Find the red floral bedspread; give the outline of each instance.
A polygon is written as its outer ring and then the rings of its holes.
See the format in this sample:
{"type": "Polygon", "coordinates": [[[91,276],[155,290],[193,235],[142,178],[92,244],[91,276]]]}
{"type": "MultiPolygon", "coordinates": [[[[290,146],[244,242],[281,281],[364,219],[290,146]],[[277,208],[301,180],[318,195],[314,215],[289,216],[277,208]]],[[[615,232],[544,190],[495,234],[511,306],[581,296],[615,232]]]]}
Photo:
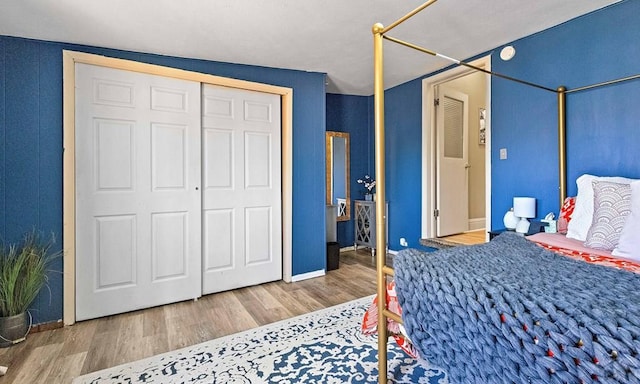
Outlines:
{"type": "MultiPolygon", "coordinates": [[[[410,356],[414,358],[418,356],[415,348],[406,335],[403,326],[388,318],[387,321],[387,328],[390,336],[393,337],[398,346],[406,352],[410,356]]],[[[378,297],[376,296],[364,315],[362,325],[362,332],[366,335],[373,335],[377,333],[378,305],[378,297]]],[[[386,305],[388,310],[401,315],[402,312],[397,298],[394,281],[387,283],[386,305]]]]}
{"type": "Polygon", "coordinates": [[[634,261],[612,256],[610,252],[591,249],[584,247],[580,241],[568,239],[564,235],[558,234],[554,234],[540,233],[526,238],[544,248],[550,250],[561,255],[587,262],[630,271],[636,273],[640,273],[640,263],[634,261]]]}

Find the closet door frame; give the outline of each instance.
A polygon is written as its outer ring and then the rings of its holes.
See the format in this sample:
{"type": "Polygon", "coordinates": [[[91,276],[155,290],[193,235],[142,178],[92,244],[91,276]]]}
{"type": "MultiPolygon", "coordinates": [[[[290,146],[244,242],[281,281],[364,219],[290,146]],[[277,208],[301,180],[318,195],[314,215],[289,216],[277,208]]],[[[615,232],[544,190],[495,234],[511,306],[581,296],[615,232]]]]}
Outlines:
{"type": "Polygon", "coordinates": [[[292,271],[292,149],[292,115],[293,89],[222,77],[155,65],[79,52],[64,50],[63,55],[63,253],[64,272],[63,277],[63,323],[67,326],[76,322],[75,307],[75,286],[76,264],[75,244],[76,240],[75,201],[75,63],[88,64],[204,83],[280,95],[281,99],[282,155],[282,227],[283,242],[282,246],[283,280],[291,283],[292,271]]]}

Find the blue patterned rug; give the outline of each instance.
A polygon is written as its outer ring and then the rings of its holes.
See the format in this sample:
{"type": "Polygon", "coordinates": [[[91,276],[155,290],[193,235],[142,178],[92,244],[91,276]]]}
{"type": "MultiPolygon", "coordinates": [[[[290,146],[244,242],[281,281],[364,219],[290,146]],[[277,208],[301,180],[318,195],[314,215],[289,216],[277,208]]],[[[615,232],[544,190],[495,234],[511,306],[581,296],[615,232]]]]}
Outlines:
{"type": "MultiPolygon", "coordinates": [[[[371,301],[369,297],[225,337],[79,377],[72,384],[161,383],[207,384],[220,383],[248,384],[265,383],[377,383],[377,341],[375,337],[361,335],[360,325],[365,309],[371,301]]],[[[391,383],[413,383],[444,384],[448,383],[445,372],[422,361],[411,359],[393,343],[389,343],[388,362],[388,376],[391,383]]]]}

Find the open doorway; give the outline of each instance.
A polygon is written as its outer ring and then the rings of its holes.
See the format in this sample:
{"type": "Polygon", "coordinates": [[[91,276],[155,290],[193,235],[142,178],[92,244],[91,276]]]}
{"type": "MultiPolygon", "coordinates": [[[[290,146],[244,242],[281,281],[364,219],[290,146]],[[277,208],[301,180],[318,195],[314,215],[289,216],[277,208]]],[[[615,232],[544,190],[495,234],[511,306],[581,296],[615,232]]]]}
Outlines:
{"type": "MultiPolygon", "coordinates": [[[[422,238],[433,238],[472,231],[482,231],[486,228],[490,228],[491,219],[490,194],[491,186],[490,169],[490,76],[467,67],[458,67],[423,80],[423,111],[422,238]],[[449,144],[444,143],[449,137],[449,144]]],[[[470,64],[490,71],[490,56],[475,61],[470,64]]]]}

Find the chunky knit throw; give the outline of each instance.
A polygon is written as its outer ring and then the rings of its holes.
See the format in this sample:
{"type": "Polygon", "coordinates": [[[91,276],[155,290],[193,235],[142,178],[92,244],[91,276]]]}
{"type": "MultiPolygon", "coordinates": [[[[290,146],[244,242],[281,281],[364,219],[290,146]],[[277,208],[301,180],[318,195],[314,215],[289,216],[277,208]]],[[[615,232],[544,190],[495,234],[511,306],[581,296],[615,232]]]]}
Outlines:
{"type": "Polygon", "coordinates": [[[410,249],[399,252],[394,261],[396,286],[405,328],[421,356],[448,371],[450,383],[640,383],[640,275],[567,258],[543,249],[514,233],[504,233],[485,244],[454,248],[428,253],[410,249]]]}

